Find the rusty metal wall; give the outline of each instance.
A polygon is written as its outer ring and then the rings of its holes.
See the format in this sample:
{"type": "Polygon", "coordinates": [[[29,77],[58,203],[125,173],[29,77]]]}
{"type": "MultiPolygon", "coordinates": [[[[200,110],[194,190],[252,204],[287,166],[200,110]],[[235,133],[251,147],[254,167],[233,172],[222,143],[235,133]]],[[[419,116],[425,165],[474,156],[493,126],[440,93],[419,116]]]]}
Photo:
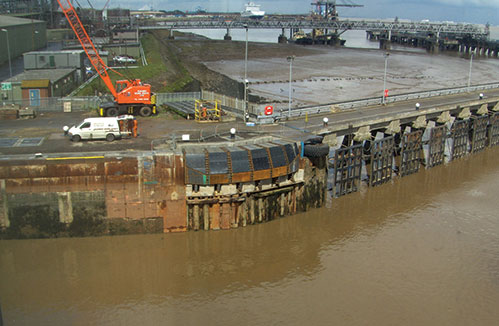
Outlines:
{"type": "Polygon", "coordinates": [[[395,147],[395,143],[394,136],[390,136],[379,140],[371,141],[371,148],[370,165],[371,165],[369,177],[369,186],[377,186],[385,183],[390,181],[392,177],[393,169],[393,160],[395,147]]]}
{"type": "Polygon", "coordinates": [[[468,153],[469,128],[469,121],[466,120],[454,121],[451,131],[451,137],[453,141],[452,144],[451,156],[451,160],[463,157],[468,153]]]}
{"type": "Polygon", "coordinates": [[[495,112],[492,116],[491,114],[489,125],[490,123],[489,136],[489,146],[494,146],[499,144],[499,112],[495,112]]]}
{"type": "Polygon", "coordinates": [[[489,118],[486,114],[483,116],[477,116],[479,117],[473,116],[472,119],[472,133],[471,152],[475,153],[484,149],[485,149],[487,140],[487,133],[489,118]]]}
{"type": "Polygon", "coordinates": [[[433,127],[430,132],[428,161],[427,164],[430,168],[444,163],[444,155],[445,149],[446,133],[447,129],[445,125],[433,127]]]}
{"type": "Polygon", "coordinates": [[[58,203],[57,194],[71,193],[72,208],[99,201],[105,208],[106,219],[142,220],[152,218],[162,218],[164,231],[186,231],[185,210],[184,163],[182,156],[164,155],[113,158],[109,157],[82,159],[61,158],[32,161],[14,161],[2,162],[0,169],[0,180],[2,180],[2,204],[8,210],[2,209],[2,225],[9,225],[8,212],[26,203],[56,207],[58,203]]]}

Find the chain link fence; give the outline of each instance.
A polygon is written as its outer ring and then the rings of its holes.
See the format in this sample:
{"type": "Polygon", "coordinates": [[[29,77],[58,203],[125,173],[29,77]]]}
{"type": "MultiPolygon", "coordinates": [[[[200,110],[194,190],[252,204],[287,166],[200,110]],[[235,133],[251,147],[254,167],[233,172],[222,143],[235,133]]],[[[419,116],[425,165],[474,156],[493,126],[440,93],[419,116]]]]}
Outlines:
{"type": "Polygon", "coordinates": [[[162,105],[171,102],[180,102],[199,99],[201,98],[201,92],[182,92],[178,93],[156,93],[156,104],[158,105],[162,105]]]}
{"type": "Polygon", "coordinates": [[[100,103],[105,99],[94,96],[92,97],[75,97],[61,98],[57,97],[43,98],[3,101],[2,104],[5,108],[11,105],[22,108],[28,108],[33,109],[38,112],[63,112],[82,111],[86,111],[98,108],[100,103]]]}

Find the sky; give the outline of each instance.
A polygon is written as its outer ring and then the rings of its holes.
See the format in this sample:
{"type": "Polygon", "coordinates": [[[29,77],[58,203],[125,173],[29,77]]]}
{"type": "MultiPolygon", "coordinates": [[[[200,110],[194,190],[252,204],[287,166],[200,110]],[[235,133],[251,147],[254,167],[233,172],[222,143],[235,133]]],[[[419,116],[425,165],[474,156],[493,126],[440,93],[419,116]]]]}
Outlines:
{"type": "MultiPolygon", "coordinates": [[[[495,26],[499,26],[499,0],[337,0],[337,3],[353,3],[365,6],[361,8],[339,8],[340,17],[365,18],[393,18],[408,19],[417,21],[427,19],[431,21],[448,21],[483,24],[488,23],[495,26]]],[[[195,11],[200,8],[208,11],[233,12],[242,11],[247,0],[110,0],[108,8],[150,9],[172,11],[170,10],[195,11]]],[[[296,13],[308,13],[312,8],[311,3],[316,0],[251,0],[261,5],[261,9],[269,13],[291,14],[296,13]]],[[[89,0],[95,8],[102,8],[108,0],[89,0]]],[[[88,7],[88,0],[78,0],[83,7],[88,7]]]]}

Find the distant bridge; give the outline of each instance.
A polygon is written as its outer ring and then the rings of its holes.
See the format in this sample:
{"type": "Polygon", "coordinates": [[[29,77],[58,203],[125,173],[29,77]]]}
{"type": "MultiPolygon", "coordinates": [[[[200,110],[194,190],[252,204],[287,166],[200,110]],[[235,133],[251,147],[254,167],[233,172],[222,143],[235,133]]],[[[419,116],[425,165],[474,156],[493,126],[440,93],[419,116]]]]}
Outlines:
{"type": "Polygon", "coordinates": [[[456,37],[459,36],[468,36],[477,39],[487,39],[489,34],[488,28],[478,25],[472,24],[452,23],[420,22],[389,20],[355,19],[338,19],[334,20],[318,19],[312,19],[307,17],[295,16],[270,16],[263,19],[250,19],[219,17],[209,18],[179,18],[168,20],[157,21],[152,24],[148,21],[144,22],[140,22],[138,28],[142,30],[165,29],[251,29],[288,29],[292,30],[305,29],[323,29],[343,31],[350,30],[362,30],[407,33],[425,32],[434,34],[438,37],[441,34],[451,34],[456,37]]]}

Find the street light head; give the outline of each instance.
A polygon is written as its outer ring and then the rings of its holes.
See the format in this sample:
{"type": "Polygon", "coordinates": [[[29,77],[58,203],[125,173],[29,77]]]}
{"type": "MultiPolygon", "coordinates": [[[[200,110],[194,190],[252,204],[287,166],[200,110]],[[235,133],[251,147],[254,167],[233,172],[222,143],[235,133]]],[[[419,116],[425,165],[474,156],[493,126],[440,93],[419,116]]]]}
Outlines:
{"type": "Polygon", "coordinates": [[[420,103],[416,103],[415,107],[417,111],[420,107],[420,103]]]}
{"type": "Polygon", "coordinates": [[[7,29],[2,28],[1,31],[4,32],[8,32],[7,29]]]}

